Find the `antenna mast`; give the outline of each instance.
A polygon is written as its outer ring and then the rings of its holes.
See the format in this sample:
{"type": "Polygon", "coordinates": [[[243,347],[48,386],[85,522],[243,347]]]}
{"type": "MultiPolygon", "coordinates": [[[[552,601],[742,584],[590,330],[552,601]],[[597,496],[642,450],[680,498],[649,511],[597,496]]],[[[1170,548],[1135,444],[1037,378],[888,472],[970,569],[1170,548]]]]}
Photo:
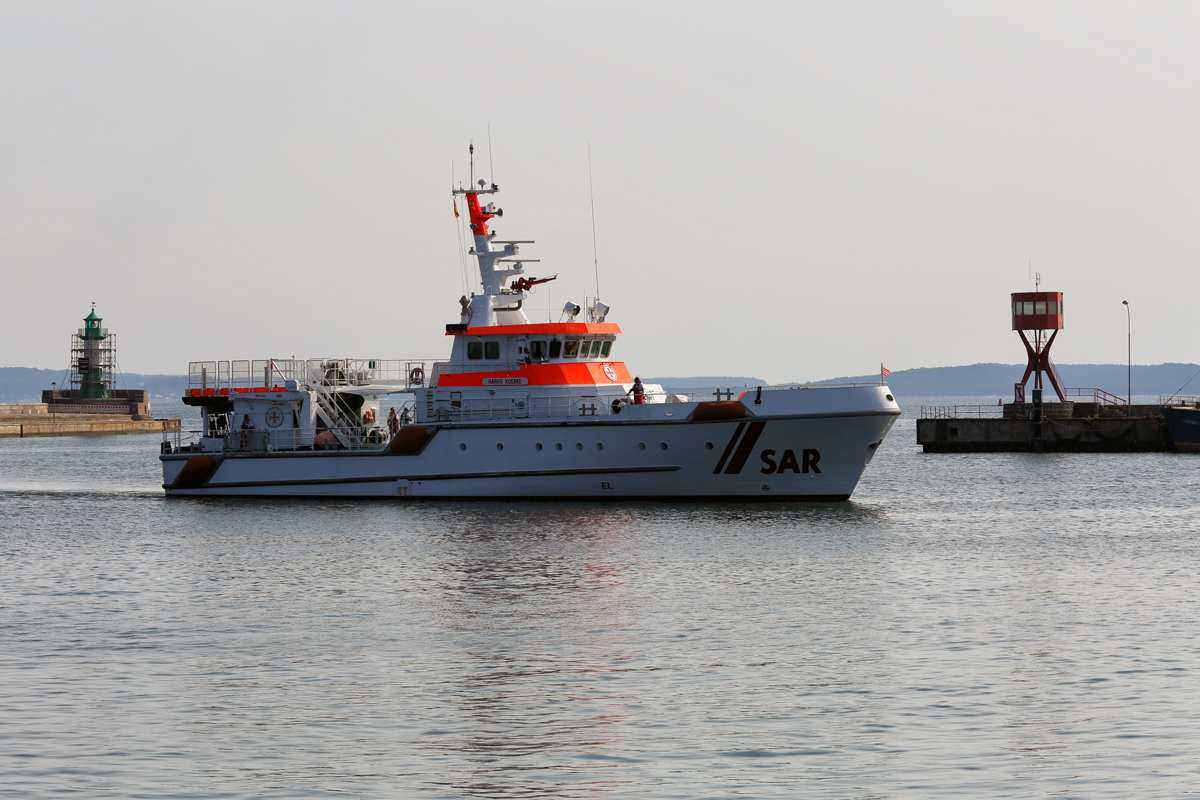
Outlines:
{"type": "Polygon", "coordinates": [[[589,188],[589,195],[591,206],[591,217],[593,237],[594,268],[595,272],[596,300],[598,302],[600,298],[598,275],[598,257],[594,208],[594,198],[591,157],[590,152],[590,140],[588,146],[589,188]]]}

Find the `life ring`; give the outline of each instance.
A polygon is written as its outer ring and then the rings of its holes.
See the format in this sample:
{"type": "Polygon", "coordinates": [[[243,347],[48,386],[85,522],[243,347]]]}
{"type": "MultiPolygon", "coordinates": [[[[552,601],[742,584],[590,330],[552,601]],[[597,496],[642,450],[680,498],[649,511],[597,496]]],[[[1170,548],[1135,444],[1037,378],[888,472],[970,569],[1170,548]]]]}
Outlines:
{"type": "Polygon", "coordinates": [[[413,385],[420,386],[423,384],[424,372],[421,366],[411,368],[409,375],[409,383],[413,385]]]}

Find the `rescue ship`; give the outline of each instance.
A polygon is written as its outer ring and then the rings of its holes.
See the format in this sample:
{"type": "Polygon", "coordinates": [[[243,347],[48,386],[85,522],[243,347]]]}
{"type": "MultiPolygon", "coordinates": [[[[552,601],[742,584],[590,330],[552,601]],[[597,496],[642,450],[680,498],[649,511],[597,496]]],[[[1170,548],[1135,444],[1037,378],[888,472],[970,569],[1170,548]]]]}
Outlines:
{"type": "Polygon", "coordinates": [[[488,225],[504,212],[490,200],[500,189],[482,180],[451,192],[465,201],[482,290],[460,300],[460,320],[446,325],[449,359],[274,359],[191,362],[185,404],[202,409],[202,430],[166,433],[162,447],[163,489],[170,496],[311,496],[476,499],[634,498],[703,501],[847,500],[901,410],[885,383],[751,388],[740,393],[716,391],[712,397],[670,392],[636,382],[624,362],[615,359],[621,328],[608,320],[609,308],[597,300],[586,309],[568,302],[558,323],[531,322],[521,308],[536,285],[555,279],[525,277],[524,241],[498,240],[488,225]]]}

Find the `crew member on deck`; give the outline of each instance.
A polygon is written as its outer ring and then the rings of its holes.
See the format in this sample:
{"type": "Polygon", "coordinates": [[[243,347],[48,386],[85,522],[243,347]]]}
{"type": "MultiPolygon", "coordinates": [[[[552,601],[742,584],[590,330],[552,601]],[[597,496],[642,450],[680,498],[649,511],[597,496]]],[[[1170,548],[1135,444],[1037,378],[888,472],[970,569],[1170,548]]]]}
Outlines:
{"type": "Polygon", "coordinates": [[[241,449],[245,450],[249,448],[250,444],[250,436],[249,431],[253,430],[255,427],[250,419],[248,414],[246,414],[241,425],[240,443],[241,449]]]}
{"type": "Polygon", "coordinates": [[[626,394],[632,394],[634,404],[643,404],[644,400],[644,388],[639,377],[635,377],[631,390],[626,394]]]}

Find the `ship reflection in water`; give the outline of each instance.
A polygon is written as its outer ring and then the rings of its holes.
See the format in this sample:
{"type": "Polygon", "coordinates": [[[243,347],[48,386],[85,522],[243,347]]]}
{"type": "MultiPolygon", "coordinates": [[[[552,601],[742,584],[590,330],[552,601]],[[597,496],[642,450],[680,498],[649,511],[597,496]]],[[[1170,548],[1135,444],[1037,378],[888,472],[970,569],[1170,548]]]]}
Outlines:
{"type": "Polygon", "coordinates": [[[583,507],[553,507],[531,530],[526,513],[481,509],[441,538],[462,555],[443,564],[442,603],[434,618],[443,638],[454,643],[449,681],[437,700],[448,717],[471,721],[464,730],[424,732],[430,756],[453,758],[468,769],[450,785],[467,796],[507,795],[519,781],[522,794],[562,795],[549,775],[573,771],[581,750],[598,753],[620,744],[624,726],[637,720],[637,697],[627,681],[643,667],[642,648],[629,634],[638,624],[638,608],[630,605],[626,535],[632,515],[583,507]]]}

